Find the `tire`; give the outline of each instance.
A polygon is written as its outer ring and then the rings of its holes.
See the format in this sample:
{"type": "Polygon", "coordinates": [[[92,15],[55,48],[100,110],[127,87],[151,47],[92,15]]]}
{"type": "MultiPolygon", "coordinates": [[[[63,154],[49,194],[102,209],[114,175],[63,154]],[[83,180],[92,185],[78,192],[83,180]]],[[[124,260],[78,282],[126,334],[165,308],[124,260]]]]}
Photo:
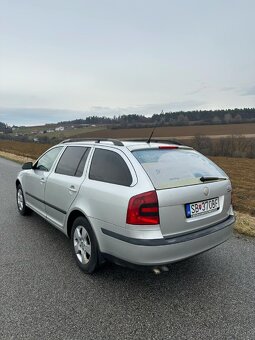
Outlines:
{"type": "Polygon", "coordinates": [[[79,217],[75,219],[72,228],[71,235],[72,251],[75,258],[77,264],[82,271],[88,274],[92,274],[98,267],[99,261],[99,250],[96,238],[94,233],[90,225],[87,220],[83,217],[79,217]]]}
{"type": "Polygon", "coordinates": [[[16,194],[16,198],[17,206],[19,213],[23,216],[31,214],[31,209],[26,206],[25,200],[22,188],[20,184],[17,187],[16,194]]]}

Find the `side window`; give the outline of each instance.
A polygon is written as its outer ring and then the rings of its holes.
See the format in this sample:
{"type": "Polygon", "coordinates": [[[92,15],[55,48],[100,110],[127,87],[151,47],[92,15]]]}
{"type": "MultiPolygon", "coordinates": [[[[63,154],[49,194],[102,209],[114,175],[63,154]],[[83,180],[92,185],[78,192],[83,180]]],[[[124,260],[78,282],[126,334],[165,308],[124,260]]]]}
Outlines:
{"type": "Polygon", "coordinates": [[[71,146],[66,148],[59,161],[55,171],[56,173],[71,176],[81,177],[82,176],[86,160],[87,159],[90,148],[71,146]]]}
{"type": "Polygon", "coordinates": [[[110,183],[126,186],[130,186],[132,182],[132,177],[127,165],[121,156],[115,152],[107,150],[101,149],[96,149],[94,153],[91,165],[89,174],[89,178],[95,180],[110,183]]]}
{"type": "Polygon", "coordinates": [[[46,171],[50,171],[51,168],[59,153],[62,149],[62,147],[57,147],[52,149],[47,152],[37,161],[35,169],[46,171]]]}

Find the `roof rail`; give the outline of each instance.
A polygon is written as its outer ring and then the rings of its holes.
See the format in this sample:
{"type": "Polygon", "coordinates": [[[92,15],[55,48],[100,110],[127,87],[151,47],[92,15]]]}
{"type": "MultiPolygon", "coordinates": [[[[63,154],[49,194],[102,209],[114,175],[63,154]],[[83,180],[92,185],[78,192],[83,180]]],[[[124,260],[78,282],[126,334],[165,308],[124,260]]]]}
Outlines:
{"type": "Polygon", "coordinates": [[[61,141],[60,144],[62,144],[72,142],[76,142],[89,141],[97,143],[104,142],[102,141],[112,142],[114,145],[119,146],[124,146],[124,144],[120,141],[116,139],[100,138],[71,138],[61,141]]]}
{"type": "MultiPolygon", "coordinates": [[[[160,139],[153,139],[153,137],[150,141],[150,143],[162,143],[179,145],[183,145],[182,143],[176,140],[160,139]]],[[[126,138],[124,139],[123,140],[123,141],[126,140],[124,141],[145,142],[147,143],[148,141],[148,139],[140,138],[142,139],[136,138],[138,139],[126,138]]]]}

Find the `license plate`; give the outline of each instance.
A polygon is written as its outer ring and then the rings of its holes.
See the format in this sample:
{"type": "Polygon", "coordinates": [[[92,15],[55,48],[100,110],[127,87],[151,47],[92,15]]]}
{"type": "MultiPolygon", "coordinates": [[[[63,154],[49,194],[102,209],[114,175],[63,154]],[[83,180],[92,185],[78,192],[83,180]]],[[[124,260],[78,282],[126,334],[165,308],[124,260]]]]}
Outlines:
{"type": "Polygon", "coordinates": [[[202,201],[191,203],[185,205],[186,217],[189,218],[202,215],[215,211],[219,210],[220,207],[219,198],[217,198],[219,197],[211,199],[202,201]]]}

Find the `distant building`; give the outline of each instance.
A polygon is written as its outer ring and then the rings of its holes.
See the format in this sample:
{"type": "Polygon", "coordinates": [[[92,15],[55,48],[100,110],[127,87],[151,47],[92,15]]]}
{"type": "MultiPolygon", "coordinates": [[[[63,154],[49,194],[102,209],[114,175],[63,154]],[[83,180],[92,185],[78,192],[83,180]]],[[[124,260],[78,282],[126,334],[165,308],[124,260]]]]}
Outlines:
{"type": "Polygon", "coordinates": [[[55,131],[64,131],[64,127],[60,126],[56,128],[55,127],[55,131]]]}

